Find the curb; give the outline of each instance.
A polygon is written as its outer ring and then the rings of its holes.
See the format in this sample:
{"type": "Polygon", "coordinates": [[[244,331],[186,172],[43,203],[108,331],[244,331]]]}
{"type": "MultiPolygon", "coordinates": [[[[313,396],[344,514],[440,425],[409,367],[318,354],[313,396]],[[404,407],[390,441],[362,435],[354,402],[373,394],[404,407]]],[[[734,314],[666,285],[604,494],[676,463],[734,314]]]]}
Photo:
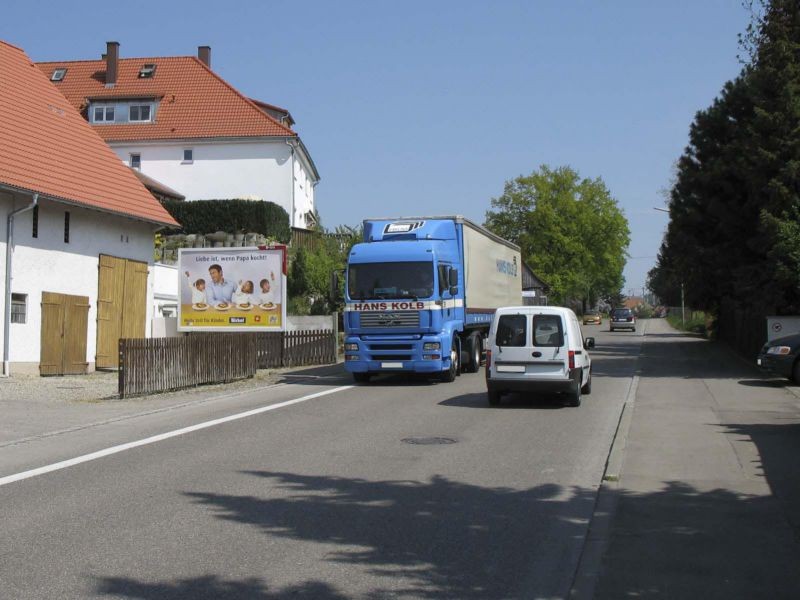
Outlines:
{"type": "Polygon", "coordinates": [[[621,413],[617,428],[615,432],[603,475],[603,481],[618,481],[621,473],[627,444],[627,440],[632,421],[636,394],[638,390],[639,376],[635,375],[632,380],[621,413]]]}
{"type": "Polygon", "coordinates": [[[640,378],[638,374],[633,376],[624,401],[601,481],[584,543],[569,593],[569,598],[573,600],[589,600],[593,598],[602,563],[609,542],[611,525],[614,519],[619,499],[619,480],[624,462],[627,440],[632,422],[636,396],[640,378]]]}

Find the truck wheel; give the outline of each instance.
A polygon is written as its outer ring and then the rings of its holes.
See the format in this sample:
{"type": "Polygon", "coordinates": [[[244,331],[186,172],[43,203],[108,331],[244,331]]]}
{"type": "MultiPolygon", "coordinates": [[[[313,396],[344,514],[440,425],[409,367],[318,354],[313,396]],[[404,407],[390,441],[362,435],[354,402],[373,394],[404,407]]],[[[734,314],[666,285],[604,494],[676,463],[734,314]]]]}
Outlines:
{"type": "Polygon", "coordinates": [[[576,379],[574,389],[568,393],[567,401],[567,405],[571,407],[579,407],[581,404],[581,384],[582,376],[580,376],[576,379]]]}
{"type": "Polygon", "coordinates": [[[359,372],[352,373],[354,381],[357,383],[369,383],[371,377],[369,373],[359,372]]]}
{"type": "Polygon", "coordinates": [[[482,340],[480,334],[471,334],[468,339],[468,344],[469,360],[466,371],[474,374],[480,370],[480,366],[482,351],[482,340]]]}
{"type": "Polygon", "coordinates": [[[450,366],[448,370],[442,372],[440,377],[443,382],[453,382],[458,375],[460,370],[460,354],[456,340],[454,338],[451,344],[450,359],[450,366]]]}
{"type": "Polygon", "coordinates": [[[488,390],[487,395],[488,393],[488,401],[489,405],[493,406],[497,406],[500,404],[501,396],[499,391],[495,390],[488,390]]]}

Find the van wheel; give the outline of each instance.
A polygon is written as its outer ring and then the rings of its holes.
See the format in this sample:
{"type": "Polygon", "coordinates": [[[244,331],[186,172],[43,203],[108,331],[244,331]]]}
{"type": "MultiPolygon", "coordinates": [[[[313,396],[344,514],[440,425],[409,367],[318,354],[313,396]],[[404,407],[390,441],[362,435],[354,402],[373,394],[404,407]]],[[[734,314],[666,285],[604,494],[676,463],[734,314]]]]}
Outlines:
{"type": "Polygon", "coordinates": [[[454,338],[451,344],[450,359],[450,366],[448,370],[442,372],[440,378],[444,382],[453,382],[458,375],[460,370],[460,354],[456,340],[454,338]]]}
{"type": "Polygon", "coordinates": [[[574,389],[568,393],[567,401],[567,405],[571,407],[579,407],[581,404],[581,376],[575,382],[574,389]]]}
{"type": "Polygon", "coordinates": [[[497,406],[500,404],[501,396],[499,391],[495,390],[488,390],[488,401],[489,405],[493,406],[497,406]]]}
{"type": "Polygon", "coordinates": [[[587,382],[583,387],[581,391],[582,391],[582,393],[587,395],[591,394],[592,384],[592,374],[590,369],[588,377],[587,382]]]}
{"type": "Polygon", "coordinates": [[[482,340],[480,334],[471,334],[468,339],[469,362],[466,368],[466,372],[475,373],[479,371],[482,351],[482,340]]]}
{"type": "Polygon", "coordinates": [[[356,383],[369,383],[370,379],[370,374],[363,372],[354,372],[352,374],[353,378],[356,383]]]}

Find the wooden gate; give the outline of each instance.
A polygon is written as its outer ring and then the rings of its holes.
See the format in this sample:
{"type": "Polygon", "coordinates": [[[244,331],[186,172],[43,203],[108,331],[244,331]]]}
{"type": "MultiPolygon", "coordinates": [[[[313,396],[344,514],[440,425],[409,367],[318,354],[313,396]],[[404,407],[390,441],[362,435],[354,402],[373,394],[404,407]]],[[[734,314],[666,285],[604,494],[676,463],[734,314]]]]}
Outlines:
{"type": "Polygon", "coordinates": [[[136,339],[145,337],[146,323],[148,267],[146,263],[100,254],[99,266],[96,368],[118,368],[118,351],[120,338],[136,339]]]}
{"type": "Polygon", "coordinates": [[[47,292],[43,292],[41,306],[42,313],[40,363],[40,375],[85,374],[89,368],[86,359],[89,298],[86,297],[47,292]]]}

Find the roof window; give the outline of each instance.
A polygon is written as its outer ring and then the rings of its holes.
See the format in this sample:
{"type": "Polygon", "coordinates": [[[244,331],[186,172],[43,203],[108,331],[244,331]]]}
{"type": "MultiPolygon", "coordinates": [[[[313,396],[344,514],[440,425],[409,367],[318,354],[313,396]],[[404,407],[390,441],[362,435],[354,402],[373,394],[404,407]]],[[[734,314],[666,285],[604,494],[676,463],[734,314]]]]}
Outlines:
{"type": "Polygon", "coordinates": [[[58,68],[53,71],[51,77],[51,81],[55,82],[59,82],[63,80],[67,71],[67,68],[58,68]]]}
{"type": "Polygon", "coordinates": [[[156,69],[156,65],[152,63],[148,63],[143,65],[140,70],[138,76],[140,78],[152,78],[156,69]]]}

